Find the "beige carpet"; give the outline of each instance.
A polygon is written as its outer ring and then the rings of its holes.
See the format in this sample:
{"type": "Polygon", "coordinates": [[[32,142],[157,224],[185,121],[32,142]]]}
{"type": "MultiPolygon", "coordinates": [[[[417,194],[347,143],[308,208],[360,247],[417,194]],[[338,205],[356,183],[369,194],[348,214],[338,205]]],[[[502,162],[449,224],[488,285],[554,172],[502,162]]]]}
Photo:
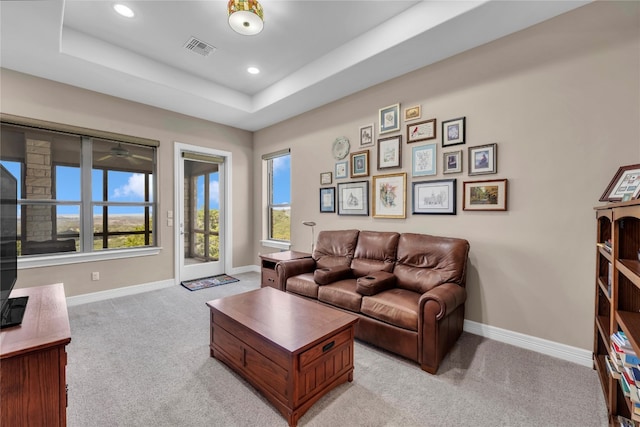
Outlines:
{"type": "MultiPolygon", "coordinates": [[[[68,425],[72,427],[117,426],[287,426],[286,421],[259,393],[218,361],[209,357],[209,313],[205,301],[259,287],[259,275],[254,272],[235,276],[241,280],[232,286],[220,286],[189,293],[179,286],[128,297],[69,307],[72,341],[68,348],[67,378],[69,386],[68,425]]],[[[488,426],[607,426],[606,410],[596,373],[592,369],[469,334],[465,332],[435,377],[421,371],[417,365],[365,344],[356,341],[354,381],[340,386],[316,403],[299,421],[299,426],[488,426]]]]}

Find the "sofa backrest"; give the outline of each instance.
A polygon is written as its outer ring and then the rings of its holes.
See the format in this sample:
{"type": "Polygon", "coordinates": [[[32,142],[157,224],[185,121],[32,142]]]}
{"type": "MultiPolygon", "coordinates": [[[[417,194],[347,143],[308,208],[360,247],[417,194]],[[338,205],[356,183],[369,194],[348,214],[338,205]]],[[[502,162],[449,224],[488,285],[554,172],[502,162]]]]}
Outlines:
{"type": "Polygon", "coordinates": [[[434,236],[421,234],[404,233],[399,236],[396,265],[393,272],[397,279],[397,287],[423,293],[445,282],[453,282],[461,286],[465,285],[467,259],[469,248],[469,243],[463,239],[434,236]]]}
{"type": "Polygon", "coordinates": [[[354,257],[351,263],[351,268],[355,277],[361,277],[376,271],[381,271],[392,272],[394,265],[399,237],[399,233],[392,232],[362,231],[359,234],[355,251],[354,257]]]}
{"type": "Polygon", "coordinates": [[[350,266],[352,260],[354,255],[356,244],[358,238],[359,230],[337,230],[333,231],[319,231],[317,241],[312,257],[316,262],[316,268],[328,268],[336,266],[350,266]]]}

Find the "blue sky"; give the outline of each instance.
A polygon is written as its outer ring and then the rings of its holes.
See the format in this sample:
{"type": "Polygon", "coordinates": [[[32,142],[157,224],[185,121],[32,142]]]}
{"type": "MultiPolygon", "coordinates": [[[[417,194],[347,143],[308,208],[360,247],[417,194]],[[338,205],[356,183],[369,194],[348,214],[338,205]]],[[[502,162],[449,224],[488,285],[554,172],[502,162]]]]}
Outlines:
{"type": "MultiPolygon", "coordinates": [[[[144,202],[144,176],[140,174],[110,171],[108,178],[108,200],[119,202],[144,202]]],[[[57,184],[56,189],[57,199],[61,201],[80,201],[81,197],[80,172],[79,168],[59,166],[56,168],[57,184]]],[[[290,189],[291,185],[290,170],[290,155],[275,158],[273,162],[274,178],[274,204],[290,203],[290,189]]],[[[217,173],[211,175],[210,188],[210,209],[219,209],[219,178],[217,173]]],[[[102,193],[103,184],[101,171],[94,170],[92,176],[92,190],[93,200],[98,201],[103,200],[102,193]]],[[[19,163],[2,161],[3,165],[18,179],[18,188],[21,188],[19,163]]],[[[141,208],[118,207],[109,209],[113,213],[142,213],[141,208]]],[[[58,211],[59,214],[79,214],[79,208],[75,206],[61,206],[58,211]]],[[[198,184],[197,196],[200,202],[198,207],[201,208],[203,203],[204,184],[201,180],[198,184]]],[[[101,208],[97,208],[97,213],[101,213],[101,208]]]]}

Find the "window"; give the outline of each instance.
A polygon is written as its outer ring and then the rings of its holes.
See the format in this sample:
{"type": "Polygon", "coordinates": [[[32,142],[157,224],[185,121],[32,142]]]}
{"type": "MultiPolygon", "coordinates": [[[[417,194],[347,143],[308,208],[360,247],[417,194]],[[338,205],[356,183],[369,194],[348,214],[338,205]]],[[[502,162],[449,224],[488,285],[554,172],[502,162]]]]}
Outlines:
{"type": "Polygon", "coordinates": [[[268,225],[268,239],[271,240],[290,242],[291,196],[291,165],[290,163],[291,157],[288,149],[283,152],[280,152],[262,157],[266,162],[268,189],[267,187],[268,197],[267,207],[268,225]]]}
{"type": "Polygon", "coordinates": [[[155,147],[12,125],[3,123],[1,127],[2,148],[0,161],[18,180],[19,217],[18,234],[20,256],[56,254],[75,252],[93,252],[116,249],[156,246],[154,228],[155,197],[154,190],[156,151],[155,147]]]}

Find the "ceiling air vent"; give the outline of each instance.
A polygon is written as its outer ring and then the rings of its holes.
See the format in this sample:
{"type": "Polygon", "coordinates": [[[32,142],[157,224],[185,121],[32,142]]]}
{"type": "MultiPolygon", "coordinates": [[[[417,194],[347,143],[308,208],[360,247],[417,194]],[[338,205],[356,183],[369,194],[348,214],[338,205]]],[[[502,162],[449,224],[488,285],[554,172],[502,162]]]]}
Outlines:
{"type": "Polygon", "coordinates": [[[215,47],[207,43],[197,39],[194,37],[192,37],[185,43],[184,48],[201,55],[205,57],[208,56],[216,50],[215,47]]]}

